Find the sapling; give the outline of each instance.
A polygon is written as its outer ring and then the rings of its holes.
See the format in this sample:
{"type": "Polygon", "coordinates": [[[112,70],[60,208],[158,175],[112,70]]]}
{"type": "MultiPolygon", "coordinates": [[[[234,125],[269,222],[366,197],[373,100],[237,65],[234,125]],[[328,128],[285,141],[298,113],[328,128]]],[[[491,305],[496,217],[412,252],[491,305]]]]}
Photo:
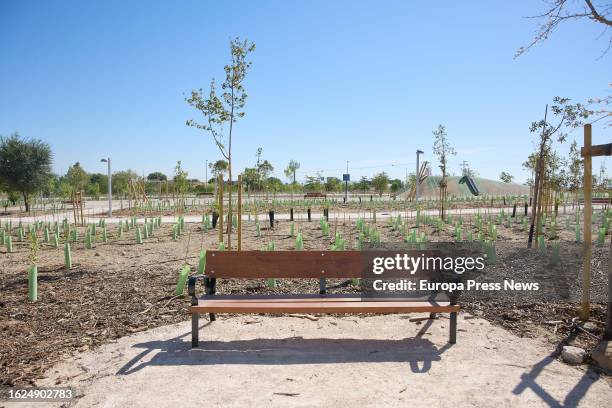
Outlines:
{"type": "Polygon", "coordinates": [[[54,234],[53,237],[52,244],[54,248],[57,248],[59,245],[59,236],[56,234],[54,234]]]}
{"type": "Polygon", "coordinates": [[[7,235],[5,239],[5,243],[7,248],[7,252],[10,253],[14,252],[13,251],[12,237],[11,235],[7,235]]]}
{"type": "Polygon", "coordinates": [[[91,230],[89,229],[86,230],[85,241],[85,248],[88,249],[92,249],[92,237],[91,230]]]}
{"type": "Polygon", "coordinates": [[[141,230],[140,227],[136,227],[135,237],[136,241],[137,244],[141,244],[143,243],[141,230]]]}
{"type": "Polygon", "coordinates": [[[304,245],[303,241],[302,234],[301,232],[298,232],[296,239],[295,245],[295,249],[298,251],[302,251],[304,249],[304,245]]]}
{"type": "Polygon", "coordinates": [[[597,242],[598,246],[603,246],[605,242],[605,237],[606,231],[604,227],[600,227],[598,231],[598,235],[597,242]]]}
{"type": "Polygon", "coordinates": [[[43,238],[45,243],[48,243],[49,241],[49,229],[46,227],[45,226],[44,232],[44,236],[43,238]]]}
{"type": "Polygon", "coordinates": [[[552,257],[551,262],[554,264],[558,264],[560,261],[560,245],[558,240],[554,240],[552,244],[552,257]]]}
{"type": "Polygon", "coordinates": [[[540,235],[538,238],[538,248],[541,256],[546,256],[547,252],[546,244],[545,239],[543,235],[540,235]]]}
{"type": "Polygon", "coordinates": [[[106,243],[108,241],[107,232],[106,226],[103,226],[102,235],[102,242],[106,243]]]}

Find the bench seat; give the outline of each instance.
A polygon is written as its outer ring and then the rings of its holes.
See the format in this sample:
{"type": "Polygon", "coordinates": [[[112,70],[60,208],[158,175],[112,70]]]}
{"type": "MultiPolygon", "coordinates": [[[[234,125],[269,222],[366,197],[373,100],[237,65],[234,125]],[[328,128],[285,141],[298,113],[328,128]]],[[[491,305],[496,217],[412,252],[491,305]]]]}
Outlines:
{"type": "Polygon", "coordinates": [[[393,313],[405,313],[422,312],[443,313],[458,312],[461,308],[457,305],[452,305],[448,302],[424,301],[416,301],[401,299],[362,300],[361,296],[354,296],[346,295],[327,297],[305,295],[280,297],[275,296],[265,297],[217,296],[198,299],[198,304],[190,307],[190,313],[376,313],[380,314],[393,313]]]}

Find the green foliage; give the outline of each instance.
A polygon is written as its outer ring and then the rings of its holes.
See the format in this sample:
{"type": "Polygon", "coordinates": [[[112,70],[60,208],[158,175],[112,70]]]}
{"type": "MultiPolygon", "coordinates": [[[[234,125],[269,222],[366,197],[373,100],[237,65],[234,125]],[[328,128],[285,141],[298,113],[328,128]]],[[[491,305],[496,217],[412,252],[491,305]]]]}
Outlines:
{"type": "Polygon", "coordinates": [[[372,178],[372,180],[371,184],[375,190],[379,195],[380,196],[388,190],[389,186],[389,178],[386,172],[382,172],[377,174],[372,178]]]}
{"type": "Polygon", "coordinates": [[[51,172],[52,154],[49,145],[40,140],[34,139],[29,140],[23,139],[16,133],[7,138],[0,137],[0,185],[6,190],[10,192],[20,192],[24,200],[26,211],[30,211],[30,195],[40,190],[46,186],[51,176],[51,172]]]}

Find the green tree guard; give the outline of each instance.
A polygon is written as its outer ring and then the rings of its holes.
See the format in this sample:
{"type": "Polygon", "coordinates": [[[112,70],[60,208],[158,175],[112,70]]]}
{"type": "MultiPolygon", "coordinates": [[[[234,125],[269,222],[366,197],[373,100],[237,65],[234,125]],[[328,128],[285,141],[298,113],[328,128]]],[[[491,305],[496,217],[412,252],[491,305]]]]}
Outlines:
{"type": "Polygon", "coordinates": [[[85,237],[85,248],[88,249],[92,249],[92,237],[91,230],[89,229],[87,229],[85,237]]]}
{"type": "Polygon", "coordinates": [[[184,265],[179,274],[179,275],[176,287],[174,294],[175,296],[179,296],[182,295],[187,281],[190,270],[190,269],[189,265],[184,265]]]}
{"type": "Polygon", "coordinates": [[[28,297],[31,302],[36,302],[38,298],[37,281],[37,267],[35,264],[30,266],[28,270],[28,297]]]}
{"type": "Polygon", "coordinates": [[[136,238],[136,242],[137,244],[141,244],[143,243],[141,230],[140,227],[136,227],[135,238],[136,238]]]}
{"type": "Polygon", "coordinates": [[[5,239],[7,250],[8,253],[12,253],[13,252],[12,237],[11,235],[7,235],[5,239]]]}
{"type": "Polygon", "coordinates": [[[72,261],[70,244],[67,241],[64,246],[64,251],[65,265],[66,269],[71,269],[72,267],[72,261]]]}
{"type": "Polygon", "coordinates": [[[204,272],[206,261],[206,251],[203,249],[202,249],[199,254],[198,270],[197,270],[200,275],[204,274],[204,272]]]}

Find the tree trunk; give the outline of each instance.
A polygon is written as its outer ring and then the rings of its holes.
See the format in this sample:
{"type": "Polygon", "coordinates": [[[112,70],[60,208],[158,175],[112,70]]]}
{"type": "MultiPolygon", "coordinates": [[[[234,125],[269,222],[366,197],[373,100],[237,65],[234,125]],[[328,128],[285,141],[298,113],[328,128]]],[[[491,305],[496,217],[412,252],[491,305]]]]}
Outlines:
{"type": "Polygon", "coordinates": [[[30,213],[30,204],[29,202],[28,195],[25,191],[21,193],[23,194],[22,195],[24,200],[25,210],[26,212],[30,213]]]}

